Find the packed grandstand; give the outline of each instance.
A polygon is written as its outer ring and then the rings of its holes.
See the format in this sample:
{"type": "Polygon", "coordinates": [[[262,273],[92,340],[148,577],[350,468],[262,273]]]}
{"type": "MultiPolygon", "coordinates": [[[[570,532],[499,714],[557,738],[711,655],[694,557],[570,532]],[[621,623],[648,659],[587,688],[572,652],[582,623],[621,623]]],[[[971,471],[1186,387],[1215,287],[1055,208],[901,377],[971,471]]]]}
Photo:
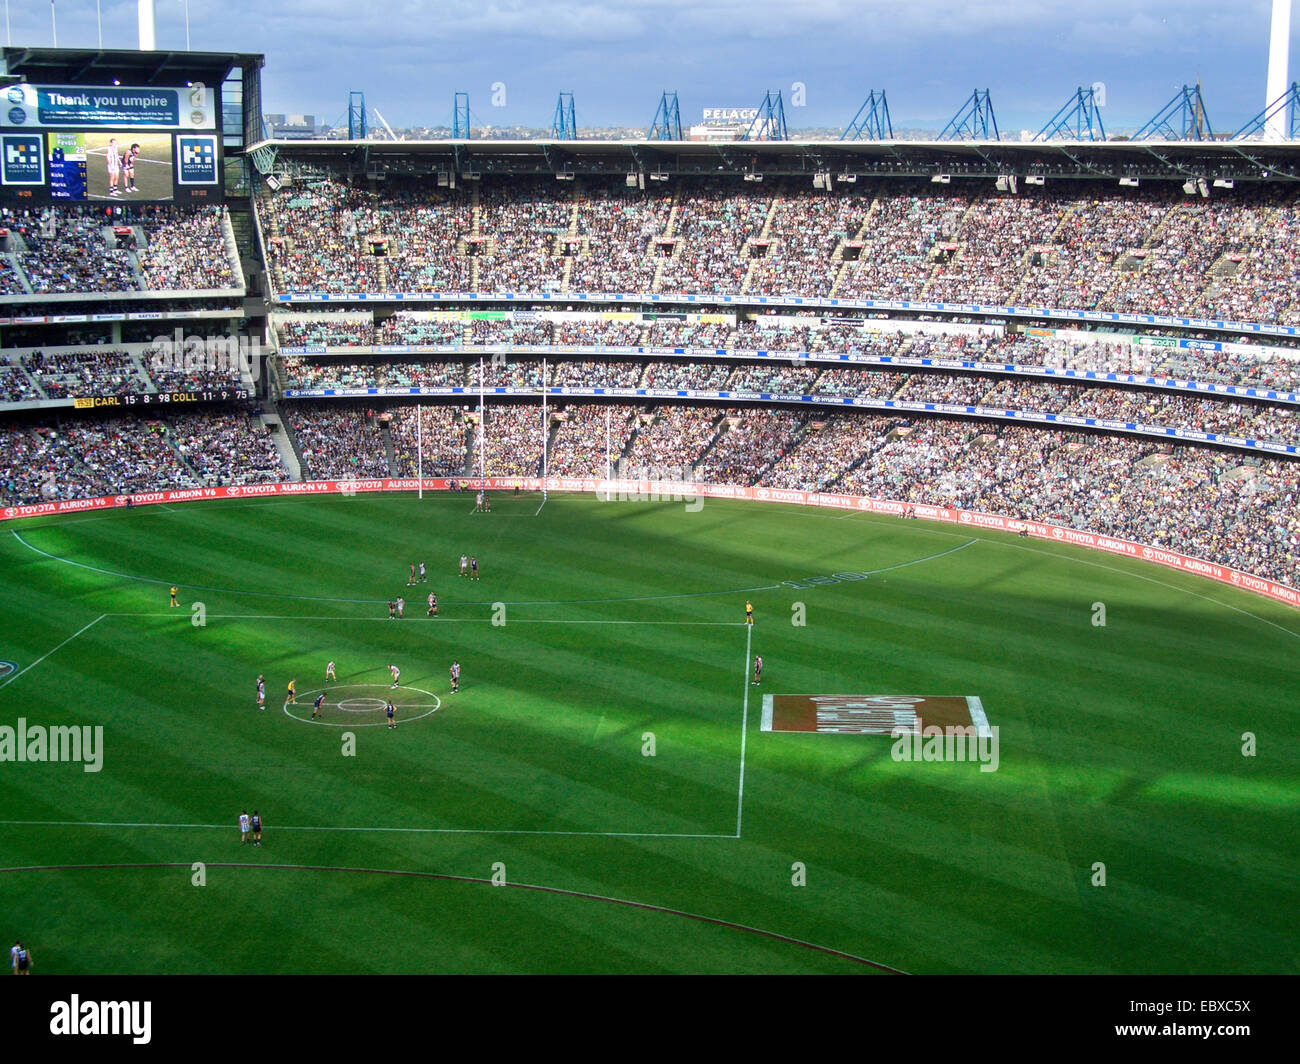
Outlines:
{"type": "Polygon", "coordinates": [[[673,179],[642,189],[608,176],[571,181],[491,174],[453,189],[430,176],[385,179],[282,155],[279,188],[257,181],[254,244],[263,251],[271,313],[245,318],[241,257],[226,208],[171,205],[7,211],[1,268],[0,506],[11,507],[185,487],[346,478],[481,477],[648,478],[823,492],[950,507],[1076,528],[1203,558],[1295,587],[1300,581],[1300,266],[1300,192],[1278,180],[1189,195],[1180,182],[1062,181],[1000,193],[989,180],[880,178],[814,190],[805,178],[746,182],[736,175],[673,179]],[[210,342],[241,333],[244,357],[214,359],[210,342]],[[1117,316],[1064,320],[1051,309],[1117,316]]]}

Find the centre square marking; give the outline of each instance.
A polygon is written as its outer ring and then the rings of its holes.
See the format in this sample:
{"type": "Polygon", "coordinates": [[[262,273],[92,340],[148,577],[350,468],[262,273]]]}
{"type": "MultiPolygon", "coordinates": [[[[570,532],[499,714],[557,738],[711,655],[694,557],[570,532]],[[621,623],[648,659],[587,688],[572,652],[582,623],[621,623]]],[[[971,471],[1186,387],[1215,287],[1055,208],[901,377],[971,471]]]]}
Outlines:
{"type": "Polygon", "coordinates": [[[991,731],[981,700],[976,696],[937,696],[830,694],[769,694],[763,696],[761,731],[836,734],[896,735],[900,731],[921,733],[927,728],[973,728],[975,735],[990,735],[991,731]]]}

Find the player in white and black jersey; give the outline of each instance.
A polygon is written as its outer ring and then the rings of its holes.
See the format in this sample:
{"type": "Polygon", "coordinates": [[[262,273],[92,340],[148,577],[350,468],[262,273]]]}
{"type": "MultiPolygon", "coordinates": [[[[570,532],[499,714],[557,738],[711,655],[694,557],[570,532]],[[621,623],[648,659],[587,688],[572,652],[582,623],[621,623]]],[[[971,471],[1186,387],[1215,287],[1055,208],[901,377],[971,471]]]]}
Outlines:
{"type": "Polygon", "coordinates": [[[108,195],[116,196],[121,194],[118,185],[121,169],[121,158],[117,143],[116,138],[110,138],[106,151],[106,162],[108,177],[108,195]]]}

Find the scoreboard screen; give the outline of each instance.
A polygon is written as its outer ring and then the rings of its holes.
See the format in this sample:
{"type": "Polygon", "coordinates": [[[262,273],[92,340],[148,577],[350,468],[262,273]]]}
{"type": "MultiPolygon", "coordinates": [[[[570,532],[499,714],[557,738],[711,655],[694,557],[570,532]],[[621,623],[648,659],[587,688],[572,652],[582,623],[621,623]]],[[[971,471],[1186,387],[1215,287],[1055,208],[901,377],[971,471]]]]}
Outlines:
{"type": "Polygon", "coordinates": [[[184,90],[70,89],[23,86],[20,98],[6,112],[0,107],[0,201],[10,203],[209,202],[222,199],[223,140],[216,130],[215,116],[220,113],[218,93],[199,85],[184,90]]]}

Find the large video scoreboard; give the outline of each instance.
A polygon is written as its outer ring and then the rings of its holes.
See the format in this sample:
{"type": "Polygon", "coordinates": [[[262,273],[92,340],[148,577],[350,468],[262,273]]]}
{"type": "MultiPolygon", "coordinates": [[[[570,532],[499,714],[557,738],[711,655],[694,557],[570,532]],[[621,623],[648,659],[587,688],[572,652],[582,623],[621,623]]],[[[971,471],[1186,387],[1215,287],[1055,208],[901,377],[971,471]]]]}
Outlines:
{"type": "Polygon", "coordinates": [[[221,195],[222,139],[219,132],[220,106],[218,91],[197,82],[185,87],[67,86],[19,83],[4,89],[0,107],[0,198],[9,203],[217,202],[221,195]]]}

